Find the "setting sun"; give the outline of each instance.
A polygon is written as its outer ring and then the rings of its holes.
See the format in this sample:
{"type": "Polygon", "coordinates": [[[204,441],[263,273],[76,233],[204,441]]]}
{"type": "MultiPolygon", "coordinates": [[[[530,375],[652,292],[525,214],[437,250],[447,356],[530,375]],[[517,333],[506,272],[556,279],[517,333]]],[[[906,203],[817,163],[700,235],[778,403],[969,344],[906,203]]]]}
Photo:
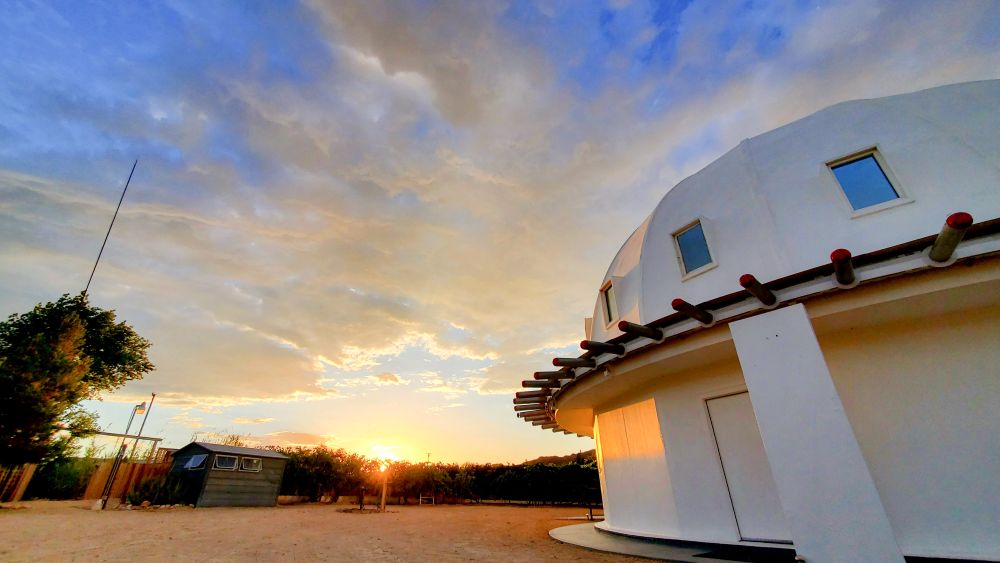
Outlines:
{"type": "Polygon", "coordinates": [[[401,452],[402,447],[397,445],[385,445],[376,443],[372,445],[370,450],[372,456],[381,461],[389,462],[400,461],[403,459],[401,452]]]}

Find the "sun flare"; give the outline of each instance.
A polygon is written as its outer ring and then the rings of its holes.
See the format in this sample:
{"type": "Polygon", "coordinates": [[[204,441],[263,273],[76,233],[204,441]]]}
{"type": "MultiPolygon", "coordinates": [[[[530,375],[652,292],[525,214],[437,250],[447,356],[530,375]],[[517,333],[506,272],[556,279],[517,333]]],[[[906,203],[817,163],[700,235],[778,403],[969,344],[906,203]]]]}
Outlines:
{"type": "Polygon", "coordinates": [[[401,461],[403,459],[400,452],[402,446],[393,445],[376,444],[378,443],[372,445],[371,450],[372,456],[379,460],[383,465],[389,462],[401,461]]]}

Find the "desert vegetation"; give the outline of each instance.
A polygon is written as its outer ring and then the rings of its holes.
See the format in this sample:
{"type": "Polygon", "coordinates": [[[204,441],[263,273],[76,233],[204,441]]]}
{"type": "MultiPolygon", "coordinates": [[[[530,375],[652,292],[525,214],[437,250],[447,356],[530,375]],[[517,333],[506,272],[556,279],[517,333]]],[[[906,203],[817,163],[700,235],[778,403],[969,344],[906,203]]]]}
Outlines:
{"type": "Polygon", "coordinates": [[[566,504],[589,505],[601,503],[596,461],[588,455],[580,454],[538,463],[528,462],[521,464],[475,464],[390,462],[383,470],[378,461],[346,450],[317,447],[313,448],[274,448],[290,458],[285,470],[280,494],[305,496],[314,501],[324,497],[357,496],[363,487],[372,495],[381,490],[383,478],[387,479],[387,494],[397,504],[417,503],[420,496],[433,497],[436,503],[491,502],[520,502],[534,504],[566,504]]]}

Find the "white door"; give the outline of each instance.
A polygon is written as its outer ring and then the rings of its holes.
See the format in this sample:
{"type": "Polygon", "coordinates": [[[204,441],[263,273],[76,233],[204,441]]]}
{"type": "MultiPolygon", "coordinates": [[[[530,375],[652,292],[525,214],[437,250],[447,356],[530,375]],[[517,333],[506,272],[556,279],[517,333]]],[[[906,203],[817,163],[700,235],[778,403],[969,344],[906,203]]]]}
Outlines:
{"type": "Polygon", "coordinates": [[[791,535],[784,517],[769,464],[766,456],[748,393],[744,392],[707,401],[711,421],[741,537],[747,541],[791,542],[791,535]]]}

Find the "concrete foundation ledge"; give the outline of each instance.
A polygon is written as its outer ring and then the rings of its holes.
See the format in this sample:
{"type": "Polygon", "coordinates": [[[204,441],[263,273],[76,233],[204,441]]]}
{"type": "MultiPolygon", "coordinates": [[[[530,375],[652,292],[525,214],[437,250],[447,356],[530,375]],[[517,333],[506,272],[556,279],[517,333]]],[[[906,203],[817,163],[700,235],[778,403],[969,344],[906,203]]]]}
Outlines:
{"type": "MultiPolygon", "coordinates": [[[[641,537],[604,529],[606,523],[589,523],[570,525],[550,530],[549,535],[555,540],[587,549],[644,558],[684,563],[716,563],[720,562],[775,563],[794,562],[796,553],[793,547],[755,542],[725,543],[686,541],[682,540],[641,537]]],[[[991,563],[1000,560],[992,559],[905,555],[905,563],[991,563]]]]}
{"type": "Polygon", "coordinates": [[[652,559],[688,563],[713,563],[739,561],[752,562],[795,562],[795,551],[791,547],[748,545],[731,545],[636,537],[598,529],[591,522],[552,529],[549,534],[555,540],[593,550],[652,559]]]}

